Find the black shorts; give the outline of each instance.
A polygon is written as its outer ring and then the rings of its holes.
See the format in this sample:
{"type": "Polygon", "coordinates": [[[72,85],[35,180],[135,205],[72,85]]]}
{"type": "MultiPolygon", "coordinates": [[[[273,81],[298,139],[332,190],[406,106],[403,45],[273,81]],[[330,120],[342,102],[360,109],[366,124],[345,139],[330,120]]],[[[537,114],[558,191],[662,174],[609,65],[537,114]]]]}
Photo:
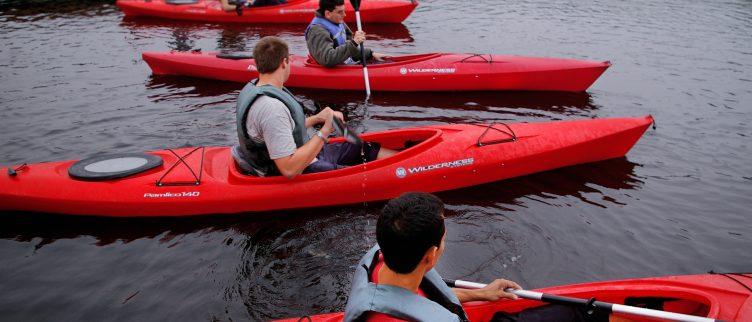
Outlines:
{"type": "Polygon", "coordinates": [[[377,157],[381,146],[377,143],[369,143],[367,142],[362,145],[362,152],[360,145],[356,145],[346,142],[339,143],[325,144],[317,156],[317,161],[313,162],[305,169],[303,173],[312,173],[328,171],[339,169],[350,166],[361,164],[365,161],[374,161],[377,157]]]}

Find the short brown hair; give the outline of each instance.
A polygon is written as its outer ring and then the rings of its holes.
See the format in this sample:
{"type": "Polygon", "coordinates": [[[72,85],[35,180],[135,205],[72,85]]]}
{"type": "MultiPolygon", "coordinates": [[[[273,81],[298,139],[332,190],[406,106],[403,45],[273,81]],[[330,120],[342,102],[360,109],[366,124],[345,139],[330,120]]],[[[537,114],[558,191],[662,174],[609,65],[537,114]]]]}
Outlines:
{"type": "Polygon", "coordinates": [[[272,73],[278,69],[283,60],[289,56],[289,49],[287,44],[280,38],[272,36],[262,37],[254,47],[253,54],[258,72],[262,74],[267,74],[272,73]]]}

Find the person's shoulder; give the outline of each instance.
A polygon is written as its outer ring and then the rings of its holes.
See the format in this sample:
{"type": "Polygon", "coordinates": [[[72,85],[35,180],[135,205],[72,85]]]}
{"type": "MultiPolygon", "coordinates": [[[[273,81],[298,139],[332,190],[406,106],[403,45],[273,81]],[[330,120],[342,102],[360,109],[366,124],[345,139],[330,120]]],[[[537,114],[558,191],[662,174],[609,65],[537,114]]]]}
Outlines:
{"type": "Polygon", "coordinates": [[[265,114],[281,114],[290,115],[290,112],[282,101],[276,98],[264,95],[262,95],[256,99],[256,100],[253,104],[253,109],[256,113],[265,114]]]}
{"type": "Polygon", "coordinates": [[[311,25],[309,32],[308,30],[309,35],[329,35],[329,33],[327,29],[323,26],[318,24],[315,24],[311,25]]]}
{"type": "Polygon", "coordinates": [[[280,99],[273,97],[265,95],[260,95],[256,100],[253,105],[256,106],[276,107],[280,106],[284,107],[284,104],[280,99]]]}

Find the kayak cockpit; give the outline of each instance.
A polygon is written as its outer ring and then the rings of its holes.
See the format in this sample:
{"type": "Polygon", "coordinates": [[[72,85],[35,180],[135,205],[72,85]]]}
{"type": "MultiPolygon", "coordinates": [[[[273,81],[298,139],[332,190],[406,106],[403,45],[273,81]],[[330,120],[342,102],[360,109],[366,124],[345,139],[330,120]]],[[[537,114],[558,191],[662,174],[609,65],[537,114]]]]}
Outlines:
{"type": "MultiPolygon", "coordinates": [[[[664,285],[650,285],[643,288],[633,285],[628,288],[609,287],[609,289],[583,290],[573,292],[555,293],[561,295],[585,299],[594,298],[599,301],[683,314],[705,317],[717,317],[720,310],[720,304],[710,295],[695,288],[671,287],[664,285]]],[[[522,301],[482,302],[465,304],[465,308],[471,321],[488,321],[495,313],[500,311],[511,314],[517,313],[524,310],[543,305],[542,302],[527,300],[522,301]]],[[[619,313],[614,314],[632,321],[656,321],[652,319],[619,313]]]]}
{"type": "MultiPolygon", "coordinates": [[[[252,182],[256,184],[267,183],[280,183],[298,181],[318,180],[341,177],[365,172],[369,170],[383,167],[417,156],[439,143],[442,135],[442,130],[435,128],[416,128],[414,129],[408,129],[364,134],[360,137],[366,142],[371,142],[378,143],[383,147],[399,151],[398,153],[390,157],[383,159],[371,161],[364,164],[331,171],[308,174],[302,174],[291,180],[281,176],[267,177],[258,177],[243,173],[233,159],[230,163],[234,165],[228,168],[230,172],[228,178],[230,182],[243,183],[247,183],[252,182]]],[[[342,142],[343,138],[334,138],[330,142],[342,142]]],[[[227,156],[232,159],[232,155],[227,156]]]]}
{"type": "MultiPolygon", "coordinates": [[[[400,65],[410,64],[431,59],[441,56],[443,54],[437,53],[425,53],[423,54],[419,54],[395,56],[390,57],[389,59],[383,62],[371,63],[368,64],[369,68],[377,68],[390,67],[400,65]]],[[[328,68],[319,64],[309,55],[306,60],[304,66],[307,67],[328,68]]],[[[352,68],[359,69],[364,68],[359,64],[354,65],[337,65],[334,69],[347,68],[352,68]]]]}

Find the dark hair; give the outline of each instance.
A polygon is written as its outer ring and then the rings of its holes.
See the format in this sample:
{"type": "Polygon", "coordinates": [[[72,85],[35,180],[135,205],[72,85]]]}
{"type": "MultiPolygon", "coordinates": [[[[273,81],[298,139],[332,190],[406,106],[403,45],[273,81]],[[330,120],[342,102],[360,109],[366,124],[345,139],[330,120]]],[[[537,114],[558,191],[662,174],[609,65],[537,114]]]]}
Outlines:
{"type": "Polygon", "coordinates": [[[405,274],[413,272],[429,248],[434,246],[439,247],[445,231],[443,214],[444,204],[439,198],[431,194],[419,192],[410,192],[389,201],[382,210],[377,222],[377,241],[384,257],[385,264],[391,269],[398,273],[405,274]]]}
{"type": "Polygon", "coordinates": [[[344,0],[320,0],[319,3],[319,7],[317,11],[322,15],[324,15],[325,11],[334,11],[335,7],[337,6],[344,5],[344,0]]]}
{"type": "Polygon", "coordinates": [[[255,60],[256,68],[260,74],[265,74],[272,73],[277,70],[284,59],[289,57],[289,49],[287,44],[280,38],[272,36],[262,37],[255,46],[253,52],[253,56],[255,60]]]}

